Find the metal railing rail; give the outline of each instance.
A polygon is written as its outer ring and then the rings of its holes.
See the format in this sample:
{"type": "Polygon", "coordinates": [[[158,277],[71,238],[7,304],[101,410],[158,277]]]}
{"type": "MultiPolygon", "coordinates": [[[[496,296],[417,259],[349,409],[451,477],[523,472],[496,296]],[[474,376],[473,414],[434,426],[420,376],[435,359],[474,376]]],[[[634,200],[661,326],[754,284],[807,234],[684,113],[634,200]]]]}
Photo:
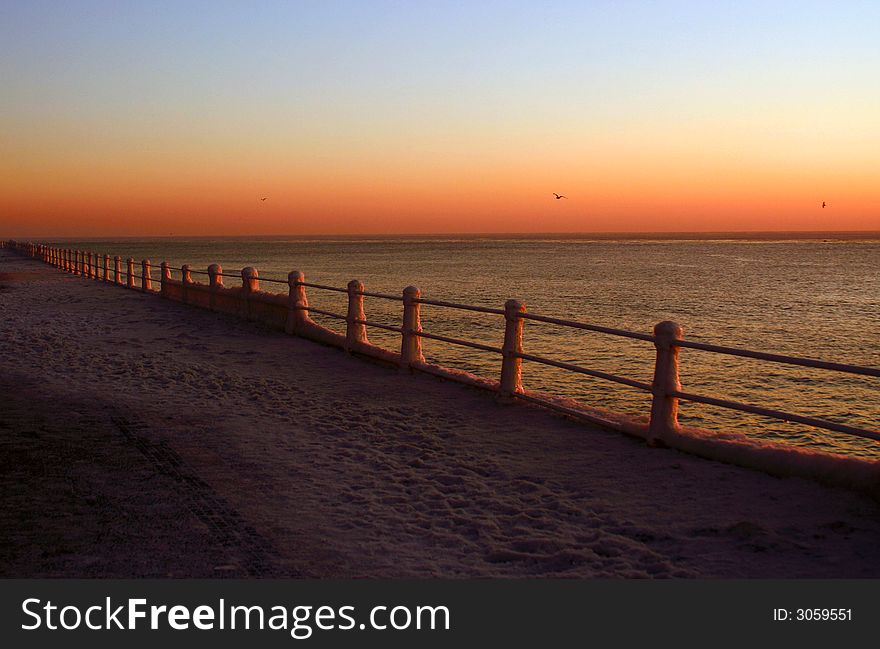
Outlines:
{"type": "Polygon", "coordinates": [[[557,318],[528,313],[524,313],[519,317],[530,320],[601,333],[651,342],[655,342],[654,336],[648,334],[644,334],[613,328],[557,318]]]}
{"type": "Polygon", "coordinates": [[[734,410],[756,414],[785,421],[793,421],[807,425],[874,440],[880,442],[880,432],[872,431],[846,425],[831,421],[752,405],[734,401],[715,398],[676,390],[669,394],[673,397],[734,410]]]}
{"type": "Polygon", "coordinates": [[[682,340],[676,343],[679,347],[683,347],[723,354],[744,357],[773,362],[828,370],[859,375],[880,377],[880,368],[875,368],[852,365],[801,357],[795,357],[783,355],[749,350],[692,341],[682,340]]]}
{"type": "Polygon", "coordinates": [[[519,358],[562,369],[625,385],[649,392],[653,389],[651,384],[645,383],[608,373],[583,367],[575,364],[554,360],[539,356],[522,353],[515,354],[519,358]]]}

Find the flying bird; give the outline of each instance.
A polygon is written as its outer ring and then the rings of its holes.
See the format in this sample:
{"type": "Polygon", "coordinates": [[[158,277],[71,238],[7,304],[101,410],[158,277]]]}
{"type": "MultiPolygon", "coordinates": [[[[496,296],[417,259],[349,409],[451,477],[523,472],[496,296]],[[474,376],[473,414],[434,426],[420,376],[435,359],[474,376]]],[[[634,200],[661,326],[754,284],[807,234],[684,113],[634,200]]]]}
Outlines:
{"type": "Polygon", "coordinates": [[[826,202],[823,201],[822,206],[823,210],[826,206],[826,202]]]}
{"type": "Polygon", "coordinates": [[[554,195],[557,200],[565,198],[567,199],[569,197],[562,195],[558,194],[554,192],[554,195]]]}
{"type": "Polygon", "coordinates": [[[263,197],[259,200],[264,201],[268,200],[267,199],[267,197],[263,197]]]}

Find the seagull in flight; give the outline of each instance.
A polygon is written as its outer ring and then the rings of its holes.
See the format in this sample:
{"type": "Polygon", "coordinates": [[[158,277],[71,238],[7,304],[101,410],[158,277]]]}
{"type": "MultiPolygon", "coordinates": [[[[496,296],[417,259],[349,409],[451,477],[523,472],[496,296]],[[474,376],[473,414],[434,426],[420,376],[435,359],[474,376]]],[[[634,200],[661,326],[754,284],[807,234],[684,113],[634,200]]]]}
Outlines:
{"type": "Polygon", "coordinates": [[[823,201],[822,206],[823,210],[826,206],[826,202],[823,201]]]}
{"type": "Polygon", "coordinates": [[[569,197],[562,195],[558,194],[554,192],[555,199],[559,200],[564,198],[566,199],[569,197]]]}
{"type": "Polygon", "coordinates": [[[267,199],[267,197],[263,197],[259,200],[264,201],[268,200],[267,199]]]}

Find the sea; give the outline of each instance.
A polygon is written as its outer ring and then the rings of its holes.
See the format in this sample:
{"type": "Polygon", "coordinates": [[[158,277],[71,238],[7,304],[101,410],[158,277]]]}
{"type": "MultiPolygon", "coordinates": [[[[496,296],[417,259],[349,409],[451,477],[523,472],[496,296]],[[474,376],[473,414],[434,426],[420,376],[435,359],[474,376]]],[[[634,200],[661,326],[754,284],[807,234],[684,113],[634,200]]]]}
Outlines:
{"type": "MultiPolygon", "coordinates": [[[[262,277],[284,280],[292,269],[304,272],[307,282],[344,288],[351,279],[363,280],[367,291],[400,295],[405,287],[415,285],[425,298],[495,308],[516,297],[532,313],[649,334],[657,322],[670,319],[682,325],[687,339],[760,351],[880,368],[880,233],[778,233],[369,236],[174,237],[134,239],[57,240],[51,244],[138,260],[167,261],[176,269],[186,262],[198,271],[218,262],[228,274],[239,276],[242,268],[253,265],[262,277]]],[[[684,391],[880,430],[880,379],[780,364],[683,348],[679,357],[684,391]]],[[[524,328],[524,352],[650,383],[655,353],[652,343],[528,320],[524,328]]],[[[681,402],[681,423],[839,453],[880,459],[880,442],[691,402],[681,402]]],[[[633,388],[525,360],[522,379],[525,387],[634,416],[648,416],[651,396],[633,388]]],[[[421,307],[423,331],[500,347],[505,323],[502,316],[427,305],[421,307]]],[[[425,338],[422,348],[428,361],[497,380],[501,363],[500,355],[425,338]]],[[[399,327],[402,313],[401,302],[366,297],[366,319],[399,327]]],[[[310,306],[345,315],[347,295],[309,288],[310,306]]],[[[368,327],[371,343],[399,350],[399,334],[368,327]]],[[[314,320],[340,332],[345,324],[314,313],[314,320]]],[[[286,292],[286,285],[264,282],[262,290],[286,292]]],[[[225,277],[226,285],[238,285],[236,277],[225,277]]]]}

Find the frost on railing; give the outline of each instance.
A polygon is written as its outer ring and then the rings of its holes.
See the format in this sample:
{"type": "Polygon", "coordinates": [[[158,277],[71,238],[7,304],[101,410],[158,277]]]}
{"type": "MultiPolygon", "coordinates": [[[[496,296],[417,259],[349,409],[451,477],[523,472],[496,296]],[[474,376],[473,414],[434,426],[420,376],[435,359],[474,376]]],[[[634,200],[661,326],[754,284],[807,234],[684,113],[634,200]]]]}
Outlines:
{"type": "Polygon", "coordinates": [[[135,260],[129,257],[123,271],[120,257],[115,255],[111,269],[109,255],[7,240],[2,246],[42,260],[72,274],[146,292],[157,292],[166,298],[262,322],[286,333],[340,347],[348,352],[373,357],[395,364],[405,371],[423,371],[494,390],[505,401],[524,400],[633,433],[633,426],[613,417],[605,418],[577,405],[565,404],[550,395],[528,393],[523,386],[523,360],[627,386],[651,394],[650,417],[639,433],[655,445],[675,445],[682,430],[677,416],[680,399],[880,441],[880,432],[822,419],[686,391],[679,382],[680,348],[871,377],[880,377],[880,369],[756,351],[685,340],[681,325],[666,320],[655,325],[652,335],[529,313],[522,301],[510,300],[500,309],[423,298],[417,286],[406,287],[400,295],[369,292],[359,280],[353,280],[344,288],[306,282],[303,272],[291,271],[286,280],[260,277],[256,268],[246,267],[237,274],[224,273],[221,266],[213,263],[204,272],[185,265],[177,269],[162,261],[158,276],[159,290],[153,289],[153,268],[149,259],[140,261],[140,275],[135,274],[135,260]],[[652,343],[655,349],[654,375],[651,383],[529,353],[523,338],[523,325],[526,320],[652,343]],[[499,347],[426,331],[421,326],[421,306],[476,312],[504,318],[504,335],[499,347]],[[422,350],[422,339],[435,340],[500,356],[499,381],[486,381],[457,370],[427,363],[422,350]],[[400,327],[371,321],[366,314],[364,298],[400,302],[400,327]],[[306,289],[347,294],[347,313],[339,313],[310,305],[306,289]],[[369,327],[400,335],[400,350],[385,349],[369,342],[369,327]],[[330,322],[345,322],[344,334],[313,321],[313,315],[330,322]],[[261,284],[287,287],[286,295],[262,290],[261,284]],[[226,286],[224,277],[241,283],[237,286],[226,286]],[[207,283],[193,280],[193,274],[207,278],[207,283]]]}

